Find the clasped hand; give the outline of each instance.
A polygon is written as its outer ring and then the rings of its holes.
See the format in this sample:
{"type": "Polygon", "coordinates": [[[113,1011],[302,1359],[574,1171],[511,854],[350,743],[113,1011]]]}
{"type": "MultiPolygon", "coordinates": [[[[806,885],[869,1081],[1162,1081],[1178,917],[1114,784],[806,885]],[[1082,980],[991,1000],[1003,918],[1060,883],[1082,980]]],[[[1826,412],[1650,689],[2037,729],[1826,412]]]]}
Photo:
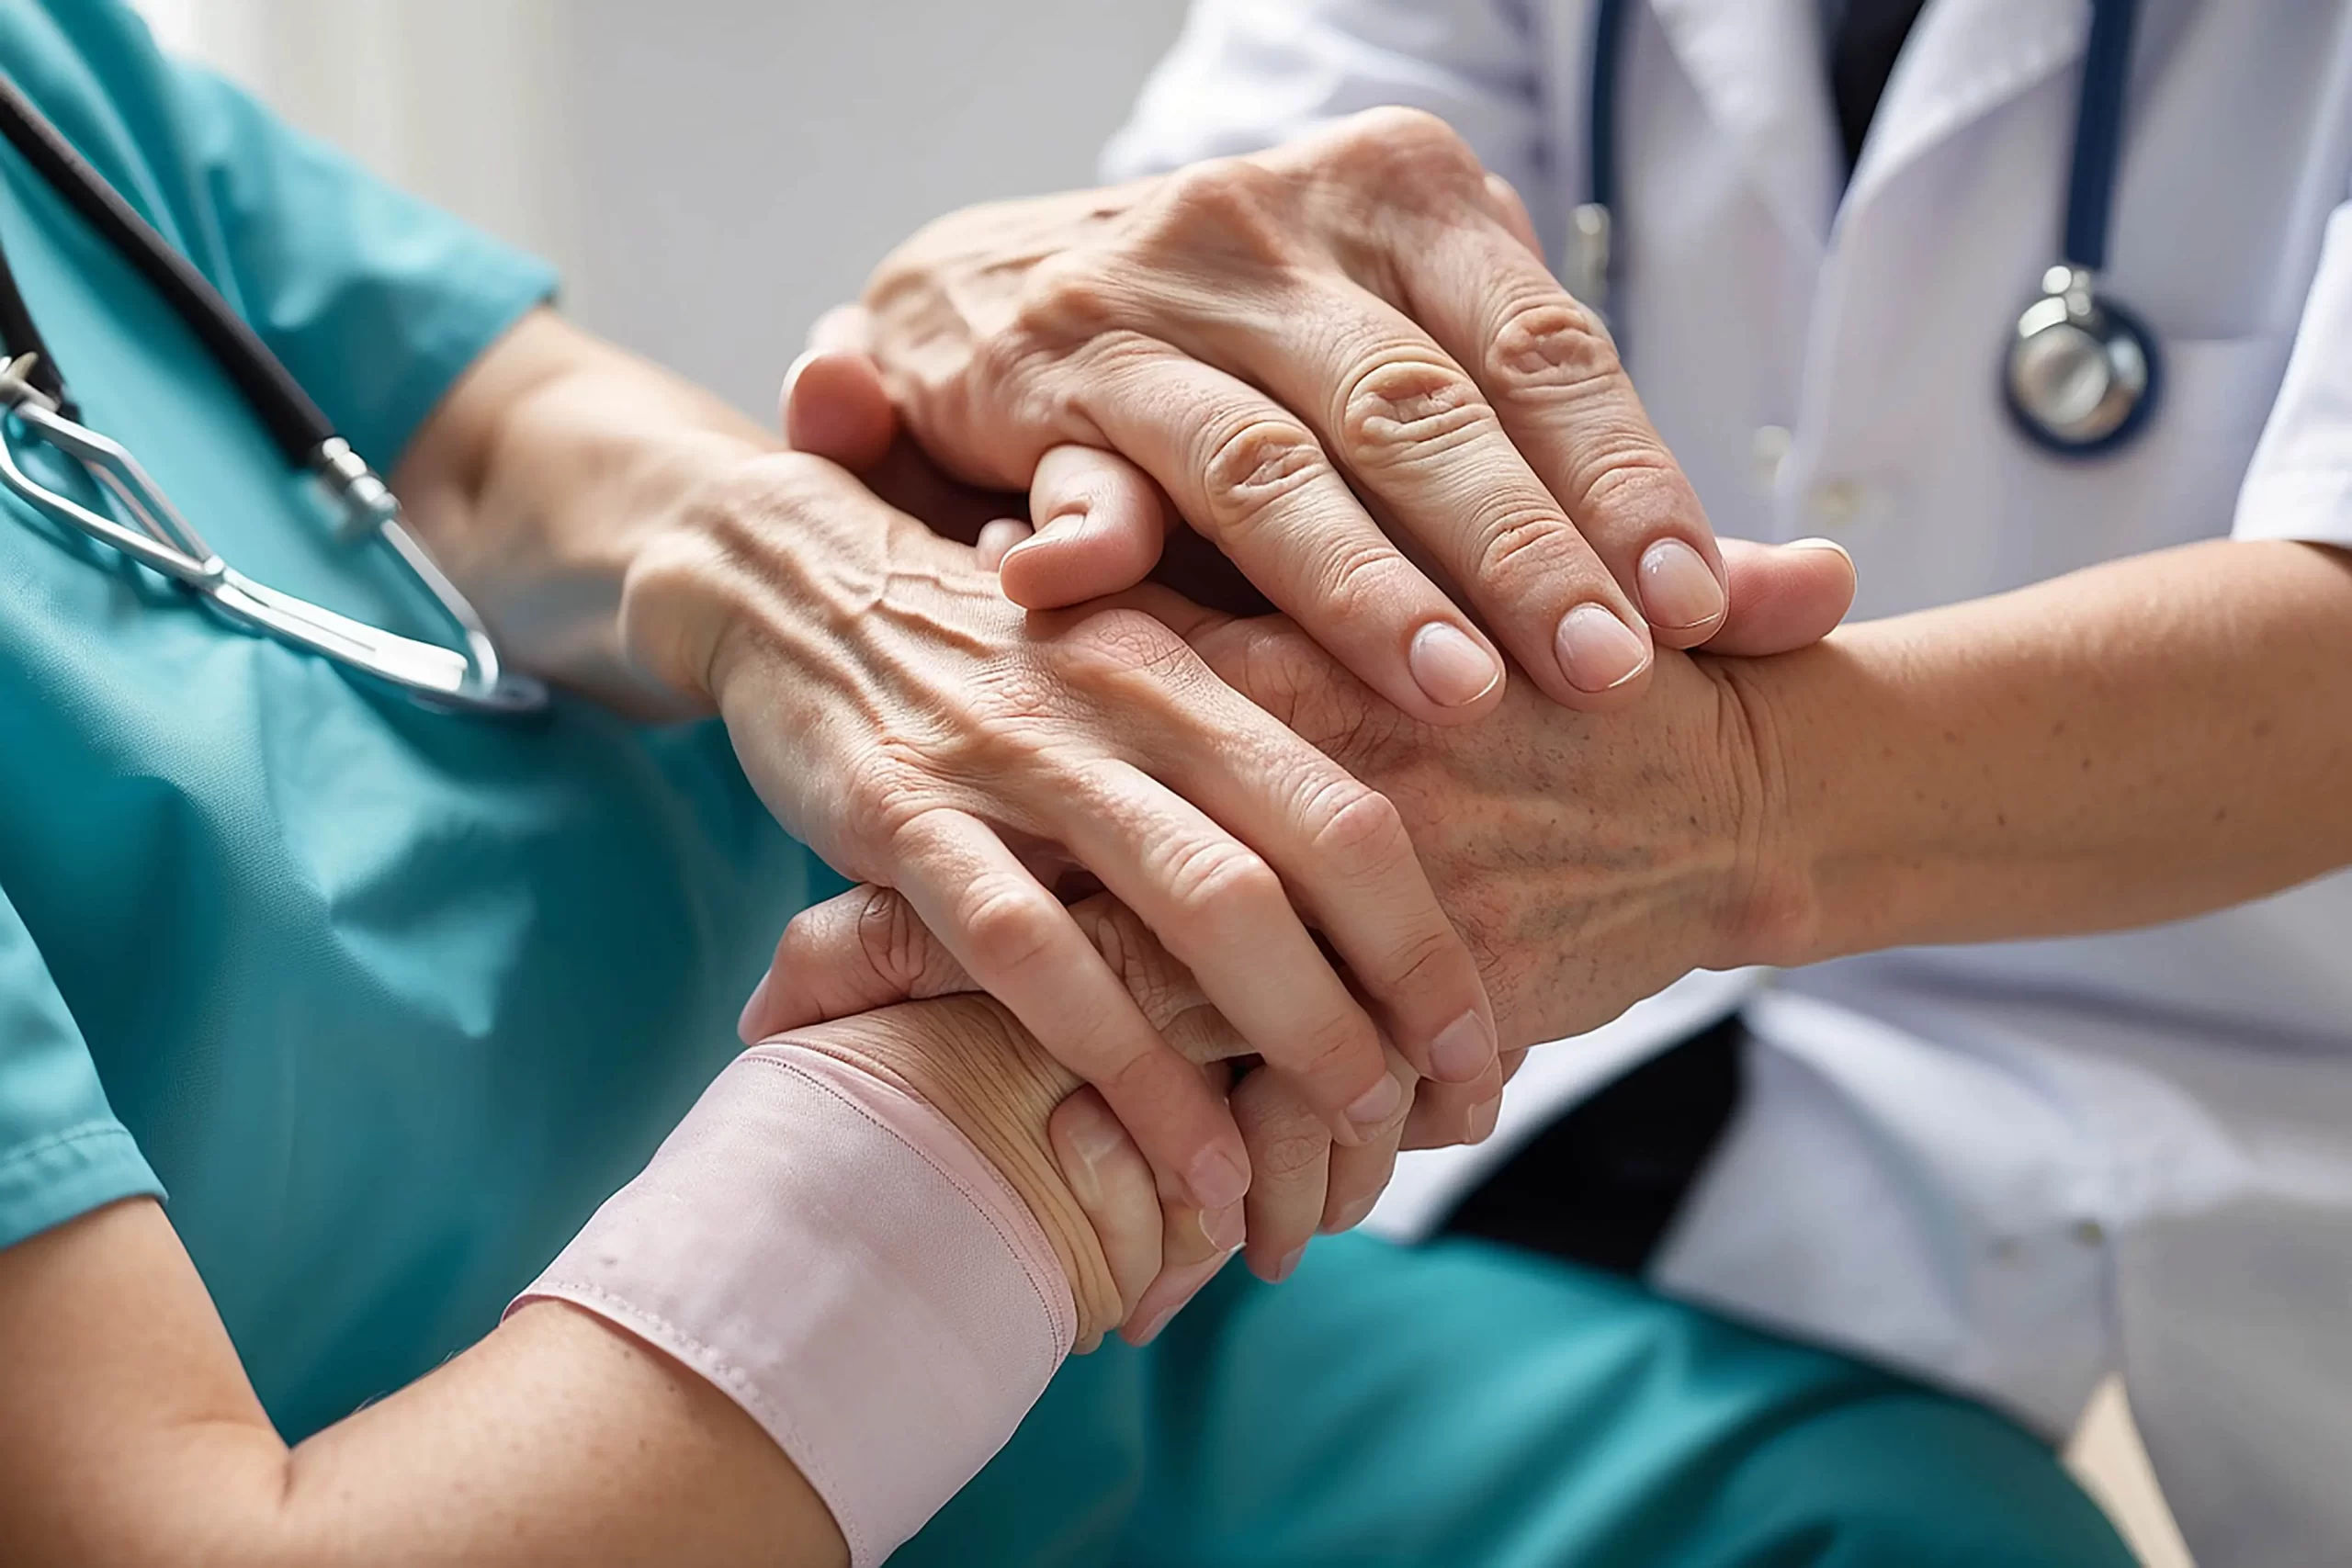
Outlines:
{"type": "Polygon", "coordinates": [[[985,989],[1104,1100],[1149,1157],[1162,1200],[1216,1235],[1246,1234],[1260,1272],[1283,1273],[1308,1233],[1362,1217],[1400,1143],[1482,1136],[1514,1047],[1600,1019],[1716,950],[1694,933],[1729,908],[1714,879],[1737,875],[1741,762],[1629,699],[1658,682],[1720,743],[1738,715],[1662,644],[1756,651],[1814,638],[1841,614],[1852,580],[1842,557],[1722,549],[1632,394],[1605,331],[1545,274],[1515,198],[1433,121],[1384,113],[1289,149],[1117,190],[978,210],[942,221],[884,265],[865,305],[826,329],[851,350],[806,363],[786,397],[786,427],[811,455],[770,455],[712,482],[638,560],[624,604],[629,646],[659,676],[718,705],[752,778],[783,821],[841,870],[892,891],[797,921],[744,1022],[753,1035],[921,993],[985,989]],[[889,448],[901,421],[951,479],[1028,491],[1036,538],[1000,525],[985,555],[940,535],[850,476],[889,448]],[[1228,623],[1169,592],[1129,590],[1181,536],[1183,523],[1296,622],[1228,623]],[[1136,958],[1182,976],[1215,1024],[1181,1049],[1125,985],[1136,958]],[[1597,749],[1619,768],[1579,793],[1566,765],[1596,749],[1570,708],[1612,717],[1619,739],[1597,749]],[[1566,948],[1576,1005],[1529,1003],[1566,948]],[[1696,810],[1674,768],[1704,765],[1721,810],[1696,810]],[[1500,1029],[1488,987],[1514,987],[1500,1029]],[[1514,873],[1575,865],[1566,883],[1514,873]],[[1510,681],[1494,637],[1532,679],[1510,681]]]}

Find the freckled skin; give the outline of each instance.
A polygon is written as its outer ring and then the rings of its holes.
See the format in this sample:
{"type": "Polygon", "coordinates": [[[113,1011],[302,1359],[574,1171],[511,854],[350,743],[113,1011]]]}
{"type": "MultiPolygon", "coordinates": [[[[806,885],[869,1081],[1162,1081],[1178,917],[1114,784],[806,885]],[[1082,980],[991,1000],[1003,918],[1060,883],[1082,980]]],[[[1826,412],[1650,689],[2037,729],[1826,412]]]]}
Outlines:
{"type": "Polygon", "coordinates": [[[1211,667],[1396,805],[1440,898],[1480,963],[1508,1050],[1593,1028],[1691,968],[1724,961],[1751,884],[1762,775],[1746,708],[1735,687],[1704,660],[1662,654],[1652,695],[1636,710],[1617,714],[1572,713],[1517,682],[1495,714],[1475,728],[1443,728],[1416,723],[1362,685],[1284,620],[1231,622],[1194,639],[1211,667]]]}

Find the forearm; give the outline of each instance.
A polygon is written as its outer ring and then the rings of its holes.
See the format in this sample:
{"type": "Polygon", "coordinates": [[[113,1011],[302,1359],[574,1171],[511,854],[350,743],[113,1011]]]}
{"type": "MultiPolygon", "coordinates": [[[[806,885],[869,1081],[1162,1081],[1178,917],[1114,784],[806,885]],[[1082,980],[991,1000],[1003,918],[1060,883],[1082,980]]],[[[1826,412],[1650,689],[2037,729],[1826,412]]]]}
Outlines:
{"type": "Polygon", "coordinates": [[[357,1565],[390,1562],[488,1568],[531,1562],[810,1565],[879,1562],[1000,1446],[1065,1354],[1120,1321],[1124,1299],[1097,1236],[1159,1236],[1163,1220],[1147,1168],[1130,1145],[1080,1194],[1068,1183],[1046,1127],[1069,1081],[983,998],[955,998],[864,1015],[754,1049],[721,1074],[639,1177],[607,1202],[493,1333],[431,1374],[288,1450],[255,1397],[202,1283],[159,1207],[142,1199],[97,1212],[0,1253],[0,1560],[114,1564],[357,1565]]]}
{"type": "Polygon", "coordinates": [[[406,1562],[456,1566],[537,1562],[819,1565],[846,1562],[846,1549],[825,1507],[775,1442],[709,1383],[590,1317],[556,1304],[528,1308],[433,1374],[288,1450],[260,1406],[195,1272],[159,1209],[142,1201],[101,1212],[0,1254],[0,1309],[27,1354],[10,1357],[9,1479],[0,1479],[0,1554],[13,1560],[263,1568],[406,1562]]]}
{"type": "Polygon", "coordinates": [[[2002,596],[1850,627],[1815,650],[1721,669],[1749,700],[1765,760],[1766,874],[1751,956],[1788,964],[1897,945],[2034,937],[2121,928],[2189,916],[2269,893],[2352,863],[2352,559],[2333,549],[2288,542],[2214,542],[2100,566],[2002,596]]]}
{"type": "Polygon", "coordinates": [[[600,1322],[559,1303],[540,1303],[522,1309],[492,1336],[430,1376],[253,1471],[262,1528],[243,1534],[279,1549],[275,1558],[227,1551],[222,1562],[322,1564],[407,1562],[502,1568],[521,1562],[826,1568],[848,1562],[848,1549],[828,1509],[791,1460],[740,1407],[700,1377],[600,1322]]]}
{"type": "Polygon", "coordinates": [[[780,440],[707,392],[541,311],[526,318],[480,359],[425,423],[393,479],[413,525],[444,566],[481,607],[512,658],[540,674],[626,711],[650,716],[695,711],[704,696],[671,690],[640,667],[621,642],[619,606],[626,576],[649,539],[676,525],[702,486],[740,461],[780,447],[780,440]]]}

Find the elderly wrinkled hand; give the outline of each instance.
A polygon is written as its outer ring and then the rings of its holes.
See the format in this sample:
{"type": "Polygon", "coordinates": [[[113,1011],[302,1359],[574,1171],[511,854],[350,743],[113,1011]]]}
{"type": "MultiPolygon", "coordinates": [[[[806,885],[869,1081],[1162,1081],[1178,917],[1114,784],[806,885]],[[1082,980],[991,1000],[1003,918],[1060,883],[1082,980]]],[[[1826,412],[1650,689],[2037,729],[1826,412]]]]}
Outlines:
{"type": "MultiPolygon", "coordinates": [[[[1487,723],[1467,730],[1425,725],[1394,708],[1283,617],[1237,618],[1201,609],[1154,587],[1126,601],[1176,626],[1219,677],[1394,803],[1442,903],[1476,953],[1495,1007],[1503,1054],[1497,1074],[1472,1086],[1418,1083],[1403,1146],[1479,1140],[1493,1127],[1497,1092],[1525,1047],[1594,1028],[1690,970],[1759,961],[1800,908],[1775,837],[1780,778],[1770,720],[1736,658],[1662,656],[1653,695],[1637,713],[1578,714],[1517,690],[1487,723]]],[[[770,993],[814,1017],[863,998],[914,994],[871,979],[942,974],[952,968],[919,928],[897,928],[878,944],[820,910],[803,916],[783,945],[770,993]]],[[[1850,567],[1831,555],[1844,587],[1833,592],[1819,570],[1776,573],[1771,561],[1756,562],[1755,635],[1791,650],[1817,641],[1836,626],[1852,592],[1850,567]]]]}
{"type": "Polygon", "coordinates": [[[1381,700],[1283,618],[1183,617],[1172,596],[1154,595],[1213,670],[1244,694],[1389,796],[1402,816],[1441,900],[1479,956],[1506,1049],[1589,1031],[1693,968],[1750,964],[1792,912],[1776,834],[1782,775],[1770,718],[1746,676],[1752,660],[1677,653],[1660,656],[1652,694],[1638,712],[1580,715],[1517,692],[1475,732],[1423,726],[1381,700]]]}
{"type": "Polygon", "coordinates": [[[751,779],[784,823],[839,869],[902,890],[972,974],[1073,1070],[1097,1086],[1160,1170],[1205,1209],[1229,1206],[1249,1185],[1245,1148],[1226,1108],[1160,1040],[1068,917],[1054,889],[1066,875],[1087,874],[1138,913],[1275,1071],[1290,1079],[1343,1143],[1374,1139],[1400,1109],[1384,1041],[1428,1076],[1470,1083],[1492,1069],[1493,1031],[1473,959],[1443,916],[1387,803],[1216,680],[1160,619],[1114,606],[1036,617],[1006,602],[974,552],[888,506],[839,467],[802,453],[765,453],[729,466],[705,481],[633,559],[622,609],[628,649],[662,682],[716,703],[751,779]],[[1357,984],[1344,984],[1318,933],[1357,984]]]}
{"type": "MultiPolygon", "coordinates": [[[[834,338],[875,354],[895,402],[920,443],[962,480],[1025,491],[1046,450],[1072,443],[1125,454],[1263,591],[1376,691],[1423,723],[1454,723],[1492,710],[1506,675],[1496,644],[1555,700],[1578,708],[1612,706],[1644,686],[1655,646],[1695,646],[1716,634],[1728,610],[1722,560],[1695,493],[1648,423],[1604,327],[1547,273],[1519,199],[1438,119],[1389,108],[1359,115],[1287,146],[1125,186],[974,209],[934,222],[886,260],[865,290],[864,319],[834,338]]],[[[1048,537],[1084,533],[1082,510],[1034,516],[1048,537]]]]}
{"type": "MultiPolygon", "coordinates": [[[[1244,1205],[1207,1214],[1171,1203],[1164,1249],[1130,1245],[1121,1278],[1158,1279],[1129,1314],[1129,1337],[1144,1342],[1245,1243],[1250,1268],[1271,1281],[1287,1278],[1314,1233],[1351,1228],[1367,1214],[1388,1181],[1411,1107],[1430,1089],[1392,1047],[1385,1052],[1391,1073],[1405,1090],[1393,1115],[1361,1145],[1336,1144],[1313,1109],[1282,1076],[1254,1069],[1256,1055],[1185,969],[1131,911],[1105,894],[1074,903],[1069,912],[1170,1045],[1198,1067],[1204,1084],[1228,1098],[1248,1148],[1253,1179],[1244,1205]]],[[[789,925],[745,1024],[752,1032],[809,1029],[833,1020],[853,1021],[897,1002],[973,992],[975,981],[902,897],[888,889],[868,886],[804,911],[789,925]]],[[[1507,1070],[1501,1064],[1460,1091],[1482,1106],[1495,1102],[1507,1070]]],[[[1001,1068],[1014,1084],[1034,1079],[1034,1070],[1016,1056],[1001,1068]]],[[[1073,1102],[1063,1113],[1093,1114],[1073,1102]]]]}

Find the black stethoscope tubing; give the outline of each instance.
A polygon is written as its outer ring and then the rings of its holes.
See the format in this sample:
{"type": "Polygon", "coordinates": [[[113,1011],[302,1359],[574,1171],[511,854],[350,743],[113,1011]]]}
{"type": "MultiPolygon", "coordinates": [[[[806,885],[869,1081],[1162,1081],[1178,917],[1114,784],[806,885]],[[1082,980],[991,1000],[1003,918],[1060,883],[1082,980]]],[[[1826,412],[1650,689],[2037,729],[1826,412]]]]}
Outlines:
{"type": "Polygon", "coordinates": [[[340,535],[348,541],[373,538],[389,548],[435,601],[465,644],[463,654],[385,632],[244,578],[209,549],[125,448],[84,426],[56,355],[46,344],[0,245],[0,338],[8,362],[0,376],[7,413],[82,461],[140,525],[130,528],[37,484],[0,449],[0,480],[31,504],[179,581],[242,624],[336,660],[438,705],[477,713],[519,716],[545,708],[548,696],[541,682],[504,669],[494,641],[473,606],[406,528],[398,500],[257,334],[192,264],[140,215],[6,75],[0,71],[0,132],[40,178],[153,288],[236,387],[291,468],[314,473],[341,512],[340,535]]]}
{"type": "MultiPolygon", "coordinates": [[[[2137,0],[2091,0],[2091,17],[2071,153],[2061,261],[2045,272],[2041,293],[2023,312],[2007,344],[2001,380],[2003,400],[2020,433],[2047,450],[2066,457],[2091,457],[2115,448],[2143,429],[2156,400],[2158,360],[2152,337],[2134,315],[2100,295],[2097,281],[2106,264],[2137,0]]],[[[1620,163],[1617,148],[1618,79],[1628,0],[1595,0],[1587,132],[1589,202],[1576,212],[1569,271],[1589,303],[1605,311],[1620,163]]]]}
{"type": "MultiPolygon", "coordinates": [[[[5,75],[0,75],[0,133],[51,186],[154,288],[235,384],[291,467],[320,468],[322,451],[338,437],[331,422],[271,351],[191,263],[161,237],[5,75]]],[[[4,258],[0,254],[0,327],[11,354],[38,353],[40,361],[27,378],[72,410],[56,358],[46,347],[4,258]]]]}

